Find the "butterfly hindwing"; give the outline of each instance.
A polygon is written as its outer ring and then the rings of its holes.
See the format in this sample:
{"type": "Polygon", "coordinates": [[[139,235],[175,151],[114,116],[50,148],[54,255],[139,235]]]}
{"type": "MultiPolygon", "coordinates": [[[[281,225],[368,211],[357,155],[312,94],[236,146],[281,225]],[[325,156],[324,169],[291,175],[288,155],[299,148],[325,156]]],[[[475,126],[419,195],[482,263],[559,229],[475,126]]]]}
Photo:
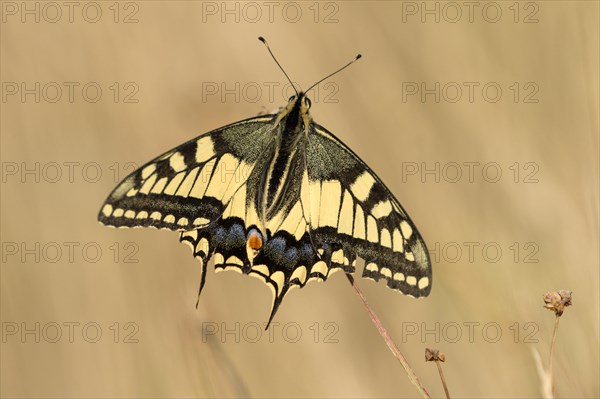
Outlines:
{"type": "Polygon", "coordinates": [[[311,241],[310,235],[306,229],[307,224],[300,210],[300,200],[290,212],[282,212],[282,217],[271,220],[266,227],[262,227],[252,204],[248,204],[245,208],[235,204],[239,202],[236,197],[242,197],[247,188],[245,184],[232,199],[219,222],[197,230],[181,232],[180,241],[189,245],[200,263],[202,270],[199,296],[203,288],[206,276],[206,264],[212,255],[216,272],[231,270],[257,277],[270,287],[273,295],[269,320],[271,321],[287,292],[294,287],[302,287],[312,279],[325,279],[327,275],[326,258],[320,258],[311,241]]]}
{"type": "Polygon", "coordinates": [[[99,214],[99,220],[104,224],[117,227],[153,227],[173,230],[186,231],[207,225],[222,216],[230,200],[245,182],[270,139],[270,122],[274,119],[273,114],[244,120],[204,134],[169,151],[151,161],[132,173],[119,184],[108,197],[99,214]]]}

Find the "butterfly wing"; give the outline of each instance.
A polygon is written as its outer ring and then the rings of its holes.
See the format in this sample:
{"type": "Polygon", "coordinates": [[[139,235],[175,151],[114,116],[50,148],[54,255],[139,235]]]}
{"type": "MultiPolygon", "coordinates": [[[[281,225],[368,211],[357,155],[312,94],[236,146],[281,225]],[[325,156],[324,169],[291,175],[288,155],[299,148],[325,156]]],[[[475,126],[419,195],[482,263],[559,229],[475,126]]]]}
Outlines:
{"type": "Polygon", "coordinates": [[[267,115],[247,119],[212,131],[195,138],[167,152],[146,164],[129,175],[114,189],[105,202],[98,216],[99,221],[106,225],[117,227],[151,227],[182,231],[188,231],[205,226],[221,217],[230,201],[243,185],[270,141],[272,133],[272,125],[275,115],[267,115]]]}
{"type": "Polygon", "coordinates": [[[180,231],[179,241],[190,246],[201,267],[201,278],[198,299],[206,280],[206,266],[211,256],[215,254],[215,271],[231,269],[247,273],[251,271],[246,251],[246,227],[257,223],[256,214],[246,214],[249,208],[246,196],[248,179],[255,167],[265,160],[260,158],[271,142],[273,134],[273,122],[277,115],[263,115],[225,126],[197,137],[167,152],[146,164],[126,177],[113,191],[104,203],[98,216],[99,221],[108,226],[121,227],[152,227],[180,231]]]}
{"type": "Polygon", "coordinates": [[[321,257],[329,267],[321,277],[325,279],[332,270],[339,269],[353,271],[357,255],[365,260],[363,276],[377,281],[382,278],[386,280],[388,287],[414,297],[427,296],[431,289],[432,274],[430,260],[424,241],[402,206],[374,172],[351,150],[331,133],[317,124],[313,124],[306,146],[307,180],[302,189],[305,206],[310,224],[310,233],[315,246],[322,251],[321,257]]]}

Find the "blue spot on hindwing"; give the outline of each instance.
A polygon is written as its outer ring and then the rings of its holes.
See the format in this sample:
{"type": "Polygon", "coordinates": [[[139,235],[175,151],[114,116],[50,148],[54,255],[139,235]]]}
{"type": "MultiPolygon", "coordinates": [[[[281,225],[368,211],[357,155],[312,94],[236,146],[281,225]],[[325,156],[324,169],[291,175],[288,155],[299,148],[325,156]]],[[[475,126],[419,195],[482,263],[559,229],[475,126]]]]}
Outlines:
{"type": "Polygon", "coordinates": [[[219,226],[215,228],[214,239],[215,243],[219,243],[225,236],[226,234],[226,230],[224,227],[220,226],[219,226]]]}
{"type": "Polygon", "coordinates": [[[234,240],[245,240],[245,233],[244,229],[242,225],[236,223],[230,227],[229,232],[230,237],[234,240]]]}
{"type": "Polygon", "coordinates": [[[288,262],[295,264],[296,264],[299,257],[298,254],[299,251],[294,247],[289,247],[285,252],[285,258],[286,258],[288,262]]]}

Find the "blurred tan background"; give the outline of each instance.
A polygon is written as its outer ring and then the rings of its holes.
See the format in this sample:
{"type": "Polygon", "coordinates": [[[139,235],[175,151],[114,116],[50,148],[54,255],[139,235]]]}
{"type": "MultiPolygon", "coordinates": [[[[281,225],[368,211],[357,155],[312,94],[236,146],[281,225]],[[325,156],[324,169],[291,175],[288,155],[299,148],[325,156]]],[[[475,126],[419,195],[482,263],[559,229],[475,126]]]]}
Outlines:
{"type": "Polygon", "coordinates": [[[314,118],[345,141],[378,173],[405,206],[433,252],[433,294],[423,301],[408,298],[367,280],[358,279],[372,305],[433,397],[444,396],[435,365],[423,361],[426,346],[441,349],[448,358],[443,366],[451,394],[456,397],[539,397],[542,392],[532,352],[539,351],[546,365],[554,315],[542,308],[542,293],[561,288],[573,290],[574,304],[561,319],[555,354],[555,392],[558,397],[599,397],[598,120],[598,2],[475,2],[471,10],[461,2],[332,2],[262,3],[167,1],[43,3],[3,1],[1,34],[2,254],[1,279],[1,396],[10,397],[417,397],[415,390],[370,321],[343,275],[289,294],[278,312],[272,333],[256,330],[267,319],[272,294],[260,281],[234,273],[214,274],[211,266],[198,311],[194,308],[200,267],[172,231],[107,229],[95,221],[101,204],[115,184],[137,165],[205,131],[282,106],[292,91],[283,92],[286,81],[256,36],[264,35],[290,76],[305,88],[362,52],[364,58],[312,94],[314,118]]]}

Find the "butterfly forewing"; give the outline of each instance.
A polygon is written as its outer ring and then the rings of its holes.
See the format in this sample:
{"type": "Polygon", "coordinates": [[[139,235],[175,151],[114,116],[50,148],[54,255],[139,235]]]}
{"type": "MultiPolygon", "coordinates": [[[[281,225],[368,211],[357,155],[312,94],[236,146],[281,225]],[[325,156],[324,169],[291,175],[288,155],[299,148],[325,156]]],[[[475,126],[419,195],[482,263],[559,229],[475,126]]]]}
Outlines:
{"type": "Polygon", "coordinates": [[[118,227],[152,227],[183,231],[205,226],[221,217],[230,201],[245,183],[252,170],[270,139],[270,122],[274,119],[273,114],[249,119],[206,133],[171,150],[151,161],[132,173],[119,184],[108,197],[99,214],[99,220],[106,225],[118,227]]]}
{"type": "Polygon", "coordinates": [[[425,243],[414,225],[400,204],[378,177],[360,158],[331,133],[315,123],[306,148],[309,185],[311,232],[313,240],[331,253],[332,267],[346,268],[358,256],[366,261],[362,276],[377,280],[384,278],[390,288],[398,289],[406,294],[418,297],[428,295],[431,288],[431,266],[425,243]]]}

